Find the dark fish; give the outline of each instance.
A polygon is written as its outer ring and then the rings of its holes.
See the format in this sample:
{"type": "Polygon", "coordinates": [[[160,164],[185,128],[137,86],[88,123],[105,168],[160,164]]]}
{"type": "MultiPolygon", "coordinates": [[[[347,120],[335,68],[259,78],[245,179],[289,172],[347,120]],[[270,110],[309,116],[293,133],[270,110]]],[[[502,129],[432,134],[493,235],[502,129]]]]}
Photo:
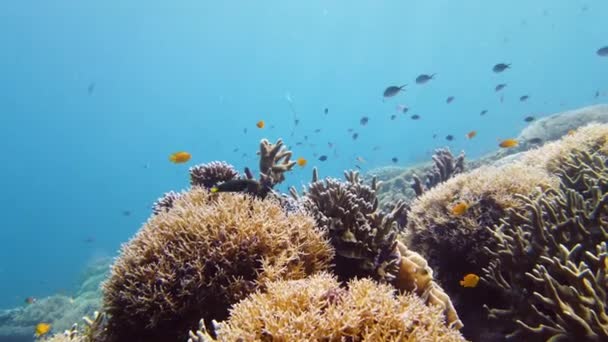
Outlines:
{"type": "Polygon", "coordinates": [[[300,120],[298,119],[294,119],[294,125],[297,126],[299,124],[300,120]]]}
{"type": "Polygon", "coordinates": [[[500,73],[504,71],[509,68],[511,64],[501,63],[497,63],[499,64],[494,65],[493,69],[492,67],[493,72],[498,73],[500,73]]]}
{"type": "Polygon", "coordinates": [[[316,128],[314,132],[316,133],[319,133],[321,130],[319,127],[317,130],[316,128]]]}
{"type": "Polygon", "coordinates": [[[454,96],[450,96],[446,99],[446,103],[449,104],[452,102],[454,102],[452,101],[456,98],[454,96]]]}
{"type": "Polygon", "coordinates": [[[358,138],[359,134],[357,133],[353,133],[352,138],[354,140],[356,140],[358,138]]]}
{"type": "Polygon", "coordinates": [[[428,74],[422,74],[418,76],[415,81],[418,84],[424,84],[433,79],[436,74],[426,75],[428,74]]]}
{"type": "Polygon", "coordinates": [[[308,136],[306,134],[304,137],[305,142],[306,141],[308,140],[308,136]]]}
{"type": "Polygon", "coordinates": [[[91,243],[95,242],[95,237],[88,237],[82,240],[84,241],[82,242],[87,243],[91,243]]]}
{"type": "Polygon", "coordinates": [[[246,134],[247,134],[247,130],[248,132],[247,128],[244,128],[243,133],[246,134]]]}
{"type": "Polygon", "coordinates": [[[482,110],[480,113],[481,116],[485,115],[488,111],[486,110],[482,110]]]}
{"type": "Polygon", "coordinates": [[[531,144],[540,144],[544,141],[540,138],[530,138],[532,139],[528,139],[527,142],[531,144]]]}
{"type": "Polygon", "coordinates": [[[320,161],[325,161],[329,158],[325,155],[322,155],[317,159],[320,161]]]}
{"type": "Polygon", "coordinates": [[[361,167],[359,165],[355,165],[355,167],[359,170],[361,170],[361,167]]]}
{"type": "Polygon", "coordinates": [[[412,120],[416,120],[420,119],[420,116],[417,114],[415,114],[411,116],[411,118],[412,120]]]}
{"type": "Polygon", "coordinates": [[[398,94],[399,92],[404,91],[403,88],[408,85],[407,84],[400,86],[390,86],[386,88],[383,94],[384,99],[385,98],[389,98],[394,96],[398,94]]]}
{"type": "Polygon", "coordinates": [[[335,145],[331,142],[328,142],[328,147],[331,148],[335,145]]]}
{"type": "Polygon", "coordinates": [[[129,216],[131,215],[131,211],[127,210],[125,210],[122,212],[123,216],[129,216]]]}
{"type": "Polygon", "coordinates": [[[239,150],[239,148],[235,148],[234,150],[233,148],[233,152],[238,152],[239,150]]]}
{"type": "Polygon", "coordinates": [[[353,132],[354,129],[353,128],[349,128],[348,130],[347,128],[347,132],[350,132],[348,133],[353,132]]]}
{"type": "Polygon", "coordinates": [[[394,114],[390,116],[390,118],[391,120],[395,120],[396,116],[396,114],[395,116],[394,114]]]}
{"type": "Polygon", "coordinates": [[[437,134],[433,134],[432,138],[435,139],[437,136],[437,134]]]}
{"type": "Polygon", "coordinates": [[[524,102],[529,99],[529,96],[528,95],[524,95],[522,96],[518,99],[522,102],[524,102]]]}
{"type": "Polygon", "coordinates": [[[508,85],[504,84],[499,84],[495,87],[495,91],[497,92],[500,91],[506,87],[508,85]]]}
{"type": "Polygon", "coordinates": [[[408,112],[409,108],[407,107],[403,107],[402,110],[403,115],[404,114],[408,112]]]}
{"type": "Polygon", "coordinates": [[[390,160],[394,163],[397,163],[398,162],[398,158],[396,157],[394,157],[390,160]]]}
{"type": "Polygon", "coordinates": [[[603,57],[607,57],[608,55],[608,45],[597,50],[597,55],[603,57]]]}
{"type": "Polygon", "coordinates": [[[448,135],[444,138],[449,141],[453,141],[454,140],[454,136],[452,135],[448,135]]]}
{"type": "Polygon", "coordinates": [[[329,111],[329,109],[327,108],[324,109],[324,114],[327,115],[329,111]]]}
{"type": "Polygon", "coordinates": [[[96,87],[96,83],[95,82],[91,82],[93,83],[90,83],[87,89],[88,94],[91,95],[94,91],[96,87]]]}
{"type": "Polygon", "coordinates": [[[296,142],[296,146],[300,146],[304,144],[301,142],[296,142]]]}
{"type": "Polygon", "coordinates": [[[364,116],[360,119],[360,124],[362,125],[366,125],[368,123],[369,119],[368,117],[364,116]]]}
{"type": "Polygon", "coordinates": [[[255,193],[260,186],[260,183],[254,179],[237,179],[233,180],[226,181],[210,189],[212,193],[221,192],[240,192],[248,189],[248,192],[255,193]]]}
{"type": "Polygon", "coordinates": [[[536,119],[532,116],[528,116],[524,118],[524,121],[527,122],[531,122],[535,120],[536,119]]]}
{"type": "Polygon", "coordinates": [[[600,94],[599,90],[598,92],[597,90],[595,93],[595,98],[598,98],[600,94]]]}

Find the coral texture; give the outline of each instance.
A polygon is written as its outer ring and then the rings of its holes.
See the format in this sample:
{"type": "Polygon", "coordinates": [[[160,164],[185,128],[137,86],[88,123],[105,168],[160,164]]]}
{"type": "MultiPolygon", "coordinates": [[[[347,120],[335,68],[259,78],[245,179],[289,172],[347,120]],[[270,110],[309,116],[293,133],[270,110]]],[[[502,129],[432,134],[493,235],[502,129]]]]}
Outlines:
{"type": "Polygon", "coordinates": [[[556,171],[563,179],[560,191],[550,190],[539,197],[519,196],[526,204],[526,212],[518,214],[520,224],[505,220],[501,226],[492,231],[499,243],[497,251],[489,251],[495,259],[485,270],[485,281],[504,296],[504,306],[489,309],[490,316],[504,325],[509,338],[516,340],[587,341],[608,341],[608,327],[607,290],[608,252],[606,244],[608,239],[608,169],[606,156],[599,150],[591,151],[573,151],[566,157],[562,157],[562,167],[556,171]]]}
{"type": "Polygon", "coordinates": [[[104,304],[108,319],[108,341],[144,340],[163,341],[185,339],[185,332],[195,327],[201,317],[207,320],[225,318],[231,305],[268,282],[279,279],[297,279],[328,268],[333,256],[333,250],[324,236],[316,227],[313,218],[302,213],[286,214],[275,200],[269,199],[263,201],[244,194],[211,194],[203,188],[197,187],[185,193],[175,202],[172,210],[152,217],[128,244],[123,247],[120,256],[113,266],[109,280],[104,285],[104,304]]]}
{"type": "Polygon", "coordinates": [[[417,176],[413,174],[413,184],[411,185],[417,196],[421,196],[426,191],[451,178],[455,175],[463,172],[465,167],[465,155],[462,151],[458,157],[454,157],[449,149],[445,148],[446,149],[437,149],[432,157],[433,161],[433,166],[426,174],[423,181],[417,176]]]}
{"type": "Polygon", "coordinates": [[[208,189],[218,184],[239,178],[239,174],[232,165],[222,161],[214,161],[212,162],[191,167],[189,171],[190,175],[190,182],[191,186],[200,186],[208,189]]]}
{"type": "Polygon", "coordinates": [[[160,213],[169,211],[173,206],[174,202],[182,195],[173,191],[170,191],[166,193],[153,204],[152,209],[153,214],[156,215],[160,214],[160,213]]]}
{"type": "Polygon", "coordinates": [[[234,306],[228,321],[217,324],[217,336],[220,341],[347,341],[465,341],[459,332],[446,326],[440,308],[426,305],[415,295],[396,295],[394,289],[389,285],[377,283],[370,279],[351,280],[348,284],[348,288],[342,288],[335,278],[327,274],[322,274],[301,280],[271,282],[265,292],[256,292],[234,306]]]}

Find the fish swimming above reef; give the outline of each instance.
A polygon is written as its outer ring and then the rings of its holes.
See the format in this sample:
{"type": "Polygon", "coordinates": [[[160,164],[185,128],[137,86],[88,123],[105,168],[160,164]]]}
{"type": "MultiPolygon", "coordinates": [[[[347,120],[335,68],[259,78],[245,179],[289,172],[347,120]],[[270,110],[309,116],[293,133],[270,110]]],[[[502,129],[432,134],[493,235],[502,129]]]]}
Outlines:
{"type": "Polygon", "coordinates": [[[212,193],[225,192],[241,192],[245,190],[250,193],[256,193],[260,186],[260,184],[258,181],[251,179],[237,179],[233,180],[229,180],[211,188],[210,190],[212,193]]]}
{"type": "Polygon", "coordinates": [[[432,74],[430,75],[426,74],[422,74],[418,76],[415,81],[418,84],[424,84],[433,79],[435,79],[434,78],[436,74],[432,74]]]}
{"type": "Polygon", "coordinates": [[[498,92],[504,89],[507,85],[508,84],[499,84],[495,87],[495,91],[498,92]]]}
{"type": "Polygon", "coordinates": [[[180,152],[176,152],[170,155],[169,160],[174,163],[178,164],[180,163],[184,163],[190,160],[191,158],[191,154],[187,152],[181,151],[180,152]]]}
{"type": "Polygon", "coordinates": [[[477,275],[472,273],[468,273],[470,274],[465,275],[461,281],[460,280],[460,284],[462,287],[469,288],[474,288],[477,286],[480,279],[481,278],[477,275]]]}
{"type": "Polygon", "coordinates": [[[307,163],[307,160],[305,158],[301,157],[297,159],[297,163],[300,167],[304,167],[307,163]]]}
{"type": "Polygon", "coordinates": [[[519,100],[522,102],[524,102],[528,100],[529,98],[529,96],[527,95],[522,95],[524,96],[520,96],[519,100]]]}
{"type": "Polygon", "coordinates": [[[256,123],[256,127],[260,128],[261,129],[265,127],[265,122],[262,120],[261,120],[256,123]]]}
{"type": "Polygon", "coordinates": [[[411,116],[411,119],[414,120],[418,120],[422,117],[419,116],[421,115],[415,114],[411,116]]]}
{"type": "Polygon", "coordinates": [[[514,139],[505,139],[499,143],[499,147],[504,148],[512,148],[518,146],[518,141],[514,139]]]}
{"type": "Polygon", "coordinates": [[[393,157],[392,159],[391,157],[391,160],[393,163],[397,163],[398,162],[398,158],[397,157],[393,157]]]}
{"type": "Polygon", "coordinates": [[[448,98],[447,96],[446,103],[448,104],[452,103],[455,98],[454,96],[449,96],[448,98]]]}
{"type": "Polygon", "coordinates": [[[51,324],[47,323],[38,323],[35,328],[35,331],[34,336],[37,338],[47,335],[50,332],[51,328],[51,324]]]}
{"type": "Polygon", "coordinates": [[[475,137],[477,134],[478,133],[474,130],[469,132],[464,136],[468,139],[471,139],[475,137]]]}
{"type": "Polygon", "coordinates": [[[480,112],[480,116],[485,116],[483,115],[487,114],[488,110],[483,110],[480,112]]]}
{"type": "Polygon", "coordinates": [[[598,49],[596,52],[597,55],[603,57],[607,57],[608,55],[608,46],[604,46],[604,47],[598,49]]]}
{"type": "Polygon", "coordinates": [[[524,118],[524,121],[527,122],[531,122],[535,120],[534,116],[528,116],[524,118]]]}
{"type": "Polygon", "coordinates": [[[456,216],[460,216],[463,215],[467,211],[469,207],[467,203],[463,202],[459,202],[450,209],[451,213],[456,216]]]}
{"type": "Polygon", "coordinates": [[[454,136],[450,134],[451,135],[448,135],[444,138],[449,141],[453,141],[454,140],[454,136]]]}
{"type": "Polygon", "coordinates": [[[405,90],[403,88],[407,86],[407,84],[405,84],[401,86],[391,86],[387,87],[383,93],[383,97],[385,98],[389,98],[394,96],[398,94],[400,92],[405,90]]]}
{"type": "Polygon", "coordinates": [[[503,63],[499,63],[495,65],[494,65],[492,69],[492,71],[496,73],[500,73],[510,68],[511,64],[503,63]]]}
{"type": "Polygon", "coordinates": [[[317,159],[320,161],[325,161],[329,158],[325,155],[322,155],[317,159]]]}
{"type": "Polygon", "coordinates": [[[354,140],[358,140],[357,139],[359,135],[358,133],[353,133],[352,135],[352,139],[354,140]]]}
{"type": "Polygon", "coordinates": [[[360,120],[360,124],[363,126],[364,126],[369,122],[369,118],[367,116],[363,116],[360,120]]]}
{"type": "Polygon", "coordinates": [[[324,113],[326,116],[329,112],[329,109],[327,108],[324,109],[324,113]]]}

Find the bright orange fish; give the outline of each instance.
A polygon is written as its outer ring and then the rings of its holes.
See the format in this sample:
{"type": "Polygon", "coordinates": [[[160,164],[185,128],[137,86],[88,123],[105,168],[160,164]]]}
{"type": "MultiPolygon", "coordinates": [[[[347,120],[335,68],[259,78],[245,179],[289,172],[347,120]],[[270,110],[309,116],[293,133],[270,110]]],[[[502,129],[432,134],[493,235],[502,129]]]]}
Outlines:
{"type": "Polygon", "coordinates": [[[452,207],[451,209],[451,213],[454,215],[458,216],[462,215],[467,211],[469,207],[467,203],[463,202],[460,202],[452,207]]]}
{"type": "Polygon", "coordinates": [[[470,132],[466,134],[466,138],[469,139],[471,139],[475,137],[477,133],[476,131],[470,131],[470,132]]]}
{"type": "Polygon", "coordinates": [[[260,129],[265,127],[265,122],[262,120],[261,120],[257,122],[256,125],[259,129],[260,127],[260,129]]]}
{"type": "Polygon", "coordinates": [[[518,146],[518,141],[514,139],[505,139],[499,143],[499,147],[504,148],[512,148],[518,146]]]}
{"type": "Polygon", "coordinates": [[[297,159],[297,164],[302,167],[303,167],[307,164],[307,160],[304,158],[301,157],[297,159]]]}
{"type": "Polygon", "coordinates": [[[460,285],[466,288],[475,288],[478,284],[480,277],[475,274],[472,273],[465,275],[461,281],[460,280],[460,285]]]}
{"type": "Polygon", "coordinates": [[[35,328],[35,337],[40,337],[45,335],[48,334],[51,329],[51,324],[47,323],[38,323],[35,328]]]}
{"type": "Polygon", "coordinates": [[[170,155],[169,160],[174,163],[178,164],[179,163],[184,163],[190,160],[191,158],[191,154],[187,152],[179,151],[181,152],[177,152],[170,155]]]}

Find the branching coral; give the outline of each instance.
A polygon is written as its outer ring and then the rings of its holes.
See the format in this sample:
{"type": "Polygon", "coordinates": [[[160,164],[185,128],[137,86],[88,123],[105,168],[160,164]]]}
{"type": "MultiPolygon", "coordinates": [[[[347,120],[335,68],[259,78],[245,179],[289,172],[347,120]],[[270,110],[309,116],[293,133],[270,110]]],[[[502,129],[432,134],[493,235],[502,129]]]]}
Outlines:
{"type": "Polygon", "coordinates": [[[263,139],[260,144],[260,150],[257,155],[260,155],[259,170],[261,174],[260,182],[264,184],[268,184],[272,187],[277,184],[278,184],[285,180],[284,173],[291,170],[296,163],[295,161],[289,161],[293,153],[285,148],[281,139],[277,140],[275,144],[270,143],[267,139],[263,139]]]}
{"type": "Polygon", "coordinates": [[[270,281],[281,279],[297,279],[328,268],[333,256],[333,250],[324,236],[316,227],[313,218],[302,213],[286,214],[275,200],[269,199],[263,201],[243,194],[231,194],[213,195],[199,186],[185,193],[175,202],[172,210],[152,217],[130,242],[122,248],[121,255],[113,266],[109,280],[104,285],[104,304],[108,317],[107,341],[125,341],[137,338],[155,341],[177,340],[185,337],[185,332],[195,326],[201,317],[208,320],[226,318],[229,306],[270,281]]]}
{"type": "Polygon", "coordinates": [[[190,182],[191,186],[200,186],[208,189],[220,183],[221,183],[239,178],[239,173],[235,170],[233,166],[225,162],[216,161],[205,164],[202,164],[191,167],[189,171],[190,175],[190,182]]]}
{"type": "Polygon", "coordinates": [[[166,212],[170,210],[173,206],[174,202],[180,197],[180,194],[173,191],[170,191],[166,193],[153,204],[152,209],[154,215],[157,215],[162,212],[166,212]]]}
{"type": "Polygon", "coordinates": [[[414,174],[412,187],[414,190],[417,196],[420,196],[426,191],[464,171],[465,154],[462,151],[458,157],[454,157],[449,149],[445,148],[446,149],[437,149],[432,157],[434,165],[433,166],[426,175],[424,182],[414,174]]]}
{"type": "Polygon", "coordinates": [[[506,220],[493,233],[499,242],[497,251],[488,250],[495,259],[485,270],[485,281],[500,292],[505,298],[506,307],[488,309],[491,316],[504,325],[509,338],[517,339],[585,341],[608,341],[607,277],[608,263],[606,244],[608,237],[608,170],[606,157],[598,152],[572,151],[557,172],[564,178],[560,191],[548,191],[539,198],[519,196],[526,204],[525,214],[515,213],[521,223],[517,224],[506,220]]]}
{"type": "MultiPolygon", "coordinates": [[[[427,306],[415,295],[396,295],[394,289],[389,285],[377,283],[369,279],[351,280],[347,289],[341,287],[335,278],[327,274],[321,274],[302,280],[270,282],[266,292],[257,292],[235,305],[231,311],[229,320],[218,324],[216,332],[220,341],[399,341],[465,341],[458,331],[446,326],[439,307],[427,306]]],[[[194,341],[207,341],[203,331],[194,341]]]]}

